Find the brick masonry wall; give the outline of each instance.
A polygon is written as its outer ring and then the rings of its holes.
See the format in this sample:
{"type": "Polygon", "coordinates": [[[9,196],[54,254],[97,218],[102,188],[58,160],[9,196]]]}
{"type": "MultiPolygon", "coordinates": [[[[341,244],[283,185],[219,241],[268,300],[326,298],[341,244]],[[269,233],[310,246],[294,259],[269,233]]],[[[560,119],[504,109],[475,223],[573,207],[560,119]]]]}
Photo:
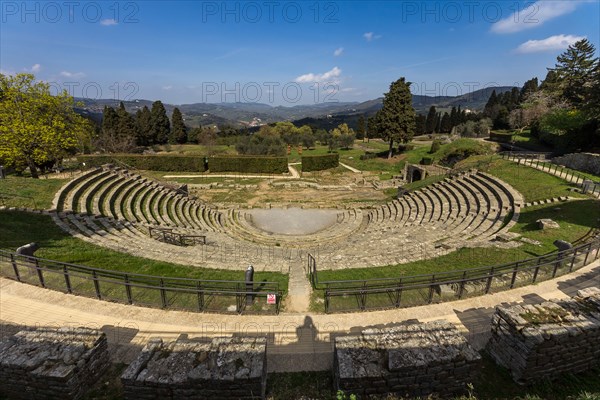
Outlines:
{"type": "Polygon", "coordinates": [[[488,344],[487,350],[496,362],[510,370],[514,380],[521,384],[529,384],[545,378],[552,379],[563,373],[575,373],[587,370],[600,363],[600,288],[589,288],[578,292],[576,298],[550,301],[535,305],[498,306],[492,318],[492,336],[488,344]]]}
{"type": "Polygon", "coordinates": [[[109,356],[105,334],[99,331],[85,328],[61,328],[57,330],[42,329],[19,332],[0,343],[0,393],[11,399],[79,399],[99,378],[109,366],[109,356]]]}
{"type": "Polygon", "coordinates": [[[334,376],[336,389],[362,396],[374,394],[394,393],[403,396],[426,396],[433,393],[443,396],[451,396],[465,392],[467,384],[473,381],[480,364],[481,357],[467,342],[454,325],[443,320],[428,323],[413,324],[384,329],[369,329],[356,336],[339,337],[335,338],[334,357],[334,376]]]}
{"type": "Polygon", "coordinates": [[[125,399],[209,399],[213,400],[226,399],[264,399],[266,388],[266,338],[216,338],[209,342],[180,341],[165,343],[160,339],[151,339],[134,362],[123,372],[121,377],[125,399]]]}

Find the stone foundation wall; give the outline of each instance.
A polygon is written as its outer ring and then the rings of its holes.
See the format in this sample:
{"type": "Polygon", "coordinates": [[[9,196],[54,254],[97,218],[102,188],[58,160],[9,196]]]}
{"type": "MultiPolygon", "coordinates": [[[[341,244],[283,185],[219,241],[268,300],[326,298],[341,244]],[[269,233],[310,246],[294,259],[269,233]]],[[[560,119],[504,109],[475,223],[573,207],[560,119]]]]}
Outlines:
{"type": "Polygon", "coordinates": [[[266,338],[216,338],[209,342],[177,341],[164,344],[161,339],[151,339],[138,357],[124,372],[121,377],[125,399],[209,399],[213,400],[226,399],[264,399],[266,390],[266,338]]]}
{"type": "Polygon", "coordinates": [[[577,292],[577,296],[571,299],[545,302],[538,305],[520,305],[505,307],[498,307],[492,318],[492,337],[488,344],[488,351],[497,363],[510,370],[514,380],[518,383],[527,384],[546,378],[551,379],[562,373],[570,372],[575,373],[587,370],[600,362],[600,289],[591,288],[577,292]]]}
{"type": "Polygon", "coordinates": [[[600,176],[600,155],[591,153],[573,153],[558,157],[552,158],[552,162],[556,164],[562,165],[575,170],[592,173],[600,176]]]}
{"type": "Polygon", "coordinates": [[[20,331],[0,344],[0,393],[10,399],[79,399],[99,378],[110,365],[106,336],[100,331],[84,328],[62,328],[57,330],[42,329],[30,331],[20,331]]]}
{"type": "Polygon", "coordinates": [[[433,393],[443,396],[450,396],[464,392],[467,384],[473,381],[481,361],[481,357],[467,342],[454,325],[444,321],[436,321],[430,323],[414,324],[385,329],[371,329],[363,331],[360,336],[336,337],[334,351],[334,376],[336,390],[362,395],[394,393],[403,396],[426,396],[433,393]]]}

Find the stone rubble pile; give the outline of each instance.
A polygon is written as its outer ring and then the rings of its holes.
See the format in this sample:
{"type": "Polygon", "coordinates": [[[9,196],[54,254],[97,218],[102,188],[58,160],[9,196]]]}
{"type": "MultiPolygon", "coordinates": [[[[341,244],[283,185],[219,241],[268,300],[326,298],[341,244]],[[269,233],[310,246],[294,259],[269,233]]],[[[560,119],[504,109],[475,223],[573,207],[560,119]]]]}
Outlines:
{"type": "Polygon", "coordinates": [[[106,335],[100,331],[86,328],[61,328],[57,330],[43,329],[19,332],[0,343],[0,393],[10,399],[80,399],[106,370],[110,364],[106,335]]]}
{"type": "Polygon", "coordinates": [[[210,342],[180,341],[165,343],[160,339],[151,339],[134,362],[123,372],[121,377],[125,399],[209,399],[213,400],[224,399],[264,399],[266,390],[266,338],[215,338],[210,342]]]}
{"type": "Polygon", "coordinates": [[[570,299],[549,301],[534,305],[498,306],[492,318],[492,336],[488,344],[487,350],[496,362],[510,370],[514,380],[521,384],[529,384],[546,378],[551,379],[563,373],[578,373],[589,369],[600,363],[600,288],[589,288],[578,292],[576,297],[570,299]]]}
{"type": "Polygon", "coordinates": [[[403,396],[426,396],[433,393],[443,396],[449,396],[464,393],[468,383],[472,383],[481,361],[480,355],[471,347],[453,324],[442,320],[433,322],[406,325],[392,328],[364,330],[360,335],[335,338],[334,357],[334,383],[336,389],[362,396],[377,394],[393,393],[403,396]]]}

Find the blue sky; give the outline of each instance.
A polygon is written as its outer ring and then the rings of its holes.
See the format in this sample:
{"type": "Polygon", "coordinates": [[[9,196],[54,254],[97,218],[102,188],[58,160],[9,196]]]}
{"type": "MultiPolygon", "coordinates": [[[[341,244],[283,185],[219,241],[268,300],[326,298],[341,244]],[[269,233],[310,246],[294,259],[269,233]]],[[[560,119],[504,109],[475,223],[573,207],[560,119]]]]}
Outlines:
{"type": "Polygon", "coordinates": [[[330,101],[364,101],[382,96],[391,82],[403,76],[412,83],[413,94],[438,95],[456,95],[492,85],[519,85],[535,75],[541,79],[567,45],[586,36],[598,49],[600,40],[600,1],[507,1],[419,1],[345,2],[251,1],[247,2],[73,1],[38,2],[0,1],[0,69],[2,73],[33,72],[38,79],[51,82],[53,89],[66,89],[77,97],[161,100],[170,103],[253,101],[285,106],[330,101]]]}

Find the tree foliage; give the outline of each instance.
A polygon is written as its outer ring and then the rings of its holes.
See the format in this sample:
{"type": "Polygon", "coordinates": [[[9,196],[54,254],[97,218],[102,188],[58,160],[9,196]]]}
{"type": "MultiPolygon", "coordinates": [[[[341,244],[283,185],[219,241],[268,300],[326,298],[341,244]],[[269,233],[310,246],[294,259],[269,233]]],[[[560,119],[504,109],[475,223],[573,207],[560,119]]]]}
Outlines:
{"type": "Polygon", "coordinates": [[[170,134],[170,123],[165,110],[164,106],[161,101],[155,101],[152,105],[150,123],[150,144],[167,144],[170,134]]]}
{"type": "Polygon", "coordinates": [[[187,128],[184,122],[182,114],[178,108],[174,108],[172,115],[171,121],[172,127],[169,142],[173,144],[182,144],[187,142],[188,135],[187,128]]]}
{"type": "Polygon", "coordinates": [[[76,150],[79,143],[86,141],[85,137],[90,135],[93,129],[87,120],[75,113],[73,98],[64,91],[54,96],[50,93],[50,85],[43,82],[36,82],[33,74],[17,74],[13,76],[0,74],[0,163],[13,167],[21,171],[29,167],[32,177],[38,178],[38,165],[54,161],[60,162],[65,155],[76,150]]]}

